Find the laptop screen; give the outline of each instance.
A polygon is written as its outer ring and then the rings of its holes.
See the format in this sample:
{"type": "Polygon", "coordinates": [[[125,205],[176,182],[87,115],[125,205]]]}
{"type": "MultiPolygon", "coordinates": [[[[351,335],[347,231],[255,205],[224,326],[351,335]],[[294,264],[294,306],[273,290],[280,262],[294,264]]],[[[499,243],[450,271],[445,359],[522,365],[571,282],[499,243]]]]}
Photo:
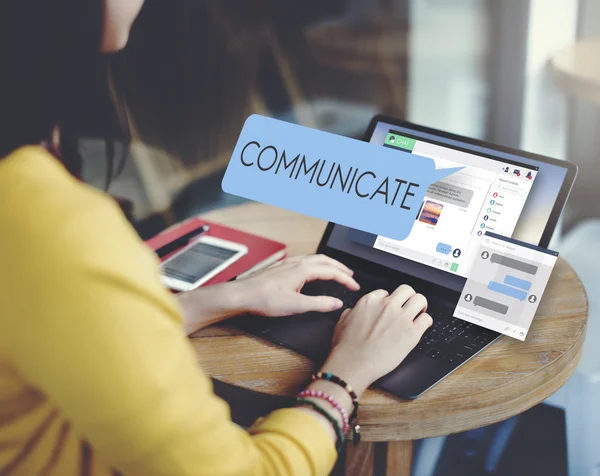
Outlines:
{"type": "Polygon", "coordinates": [[[334,226],[327,243],[329,247],[458,291],[462,289],[469,273],[470,254],[475,252],[477,237],[488,231],[539,246],[567,175],[567,168],[533,159],[406,127],[379,122],[374,129],[370,142],[385,147],[406,151],[433,159],[437,168],[463,166],[462,170],[430,186],[415,219],[412,231],[407,239],[398,241],[337,225],[334,226]]]}

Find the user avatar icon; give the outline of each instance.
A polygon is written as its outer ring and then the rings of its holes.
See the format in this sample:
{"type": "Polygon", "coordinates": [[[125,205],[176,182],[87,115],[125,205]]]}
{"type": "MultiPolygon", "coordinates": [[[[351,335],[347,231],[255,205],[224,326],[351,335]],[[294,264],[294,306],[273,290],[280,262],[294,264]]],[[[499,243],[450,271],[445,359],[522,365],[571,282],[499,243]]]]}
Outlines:
{"type": "Polygon", "coordinates": [[[389,138],[389,142],[393,142],[391,143],[395,142],[395,136],[390,136],[389,138]]]}
{"type": "Polygon", "coordinates": [[[487,216],[486,214],[483,218],[483,220],[487,221],[489,218],[488,214],[487,216]]]}
{"type": "Polygon", "coordinates": [[[483,228],[481,229],[485,228],[485,224],[483,222],[480,226],[480,228],[483,228]]]}
{"type": "Polygon", "coordinates": [[[490,203],[490,205],[494,205],[495,204],[495,200],[491,200],[490,203]]]}
{"type": "Polygon", "coordinates": [[[488,259],[489,257],[489,253],[487,251],[483,251],[485,252],[482,252],[481,257],[484,259],[488,259]]]}
{"type": "Polygon", "coordinates": [[[496,198],[498,197],[498,193],[496,192],[494,192],[493,197],[496,198]]]}
{"type": "Polygon", "coordinates": [[[481,236],[483,233],[481,230],[477,232],[477,236],[481,236]]]}
{"type": "Polygon", "coordinates": [[[537,296],[533,295],[530,295],[528,299],[529,302],[531,303],[535,303],[537,300],[537,296]]]}
{"type": "Polygon", "coordinates": [[[473,298],[471,294],[466,294],[464,298],[466,302],[471,302],[473,298]]]}
{"type": "Polygon", "coordinates": [[[458,249],[454,249],[452,253],[453,257],[457,258],[460,257],[461,253],[461,250],[457,248],[458,249]]]}
{"type": "Polygon", "coordinates": [[[487,211],[488,214],[492,212],[492,209],[490,208],[488,208],[487,211]]]}

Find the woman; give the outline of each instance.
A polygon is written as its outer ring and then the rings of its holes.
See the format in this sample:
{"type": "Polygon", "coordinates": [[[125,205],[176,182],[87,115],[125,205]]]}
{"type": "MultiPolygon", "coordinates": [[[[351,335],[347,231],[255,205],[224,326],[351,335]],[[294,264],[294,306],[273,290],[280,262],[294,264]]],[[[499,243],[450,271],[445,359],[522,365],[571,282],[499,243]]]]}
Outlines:
{"type": "Polygon", "coordinates": [[[198,368],[186,335],[237,314],[251,312],[273,317],[305,312],[338,310],[343,304],[332,297],[307,297],[298,292],[307,281],[332,279],[356,291],[359,287],[347,266],[323,256],[293,258],[243,280],[202,289],[175,297],[160,285],[155,256],[143,245],[111,198],[80,183],[73,175],[79,171],[76,148],[66,139],[77,127],[75,87],[63,68],[100,52],[114,52],[123,48],[144,0],[17,0],[0,4],[2,63],[0,162],[0,221],[3,231],[0,241],[0,299],[3,311],[0,321],[0,474],[45,475],[107,474],[146,475],[244,475],[329,474],[334,464],[341,430],[347,427],[355,402],[371,383],[398,366],[432,323],[425,298],[404,285],[391,294],[378,289],[361,299],[353,310],[345,310],[336,329],[332,351],[322,369],[352,386],[353,390],[328,376],[314,380],[295,408],[277,410],[247,432],[232,423],[227,406],[212,393],[209,379],[198,368]]]}

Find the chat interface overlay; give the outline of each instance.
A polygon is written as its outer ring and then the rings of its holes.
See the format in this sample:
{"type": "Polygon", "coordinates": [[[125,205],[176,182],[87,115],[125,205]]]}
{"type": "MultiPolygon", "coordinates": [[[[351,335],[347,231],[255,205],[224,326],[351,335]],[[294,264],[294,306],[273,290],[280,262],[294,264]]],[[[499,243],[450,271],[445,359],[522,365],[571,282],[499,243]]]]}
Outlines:
{"type": "Polygon", "coordinates": [[[482,237],[467,281],[453,316],[521,340],[525,340],[559,253],[488,232],[482,237]]]}
{"type": "Polygon", "coordinates": [[[385,136],[384,147],[433,159],[439,168],[463,166],[461,170],[429,186],[420,209],[414,218],[415,223],[409,237],[401,241],[379,235],[375,241],[374,248],[404,257],[466,278],[469,274],[474,243],[488,231],[507,236],[513,233],[538,173],[538,167],[507,160],[498,160],[433,143],[390,129],[385,136]]]}

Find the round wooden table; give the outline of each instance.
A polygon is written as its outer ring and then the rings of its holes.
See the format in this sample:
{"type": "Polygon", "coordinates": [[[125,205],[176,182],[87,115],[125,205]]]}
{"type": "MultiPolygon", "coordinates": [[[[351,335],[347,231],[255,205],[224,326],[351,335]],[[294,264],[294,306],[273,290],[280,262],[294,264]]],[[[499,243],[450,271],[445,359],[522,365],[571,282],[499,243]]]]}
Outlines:
{"type": "MultiPolygon", "coordinates": [[[[412,440],[456,433],[496,423],[521,413],[544,400],[558,390],[573,373],[582,353],[588,312],[587,298],[582,284],[568,263],[559,259],[526,341],[522,342],[505,336],[415,401],[403,401],[381,390],[368,390],[361,400],[360,419],[364,442],[356,448],[348,447],[353,463],[347,467],[347,474],[371,474],[374,454],[374,442],[387,442],[387,475],[410,475],[412,440]]],[[[294,395],[308,380],[316,365],[312,361],[296,353],[234,328],[223,325],[206,329],[193,336],[192,340],[201,366],[213,378],[245,388],[278,395],[294,395]]],[[[315,252],[326,225],[323,221],[258,203],[251,203],[215,211],[204,218],[287,243],[289,256],[315,252]]]]}

